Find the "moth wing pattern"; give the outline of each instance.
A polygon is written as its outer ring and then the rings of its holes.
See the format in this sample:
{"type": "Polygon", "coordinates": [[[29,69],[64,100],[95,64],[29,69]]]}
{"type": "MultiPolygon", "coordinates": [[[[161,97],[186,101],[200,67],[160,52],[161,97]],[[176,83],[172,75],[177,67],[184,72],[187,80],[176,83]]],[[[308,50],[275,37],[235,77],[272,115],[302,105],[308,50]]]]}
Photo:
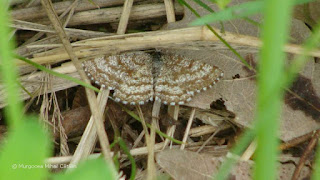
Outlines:
{"type": "Polygon", "coordinates": [[[83,62],[84,69],[89,77],[93,81],[98,85],[114,90],[114,97],[117,102],[134,105],[138,104],[142,105],[146,102],[151,101],[155,98],[157,100],[170,105],[181,105],[191,100],[195,93],[206,90],[216,84],[223,77],[223,71],[217,67],[179,55],[166,53],[161,55],[162,63],[155,63],[161,66],[158,66],[154,66],[153,58],[150,54],[141,51],[131,52],[116,55],[102,56],[83,62]],[[156,74],[152,72],[155,67],[159,70],[156,74]]]}
{"type": "Polygon", "coordinates": [[[152,57],[150,54],[142,52],[134,52],[130,53],[126,53],[119,55],[120,60],[119,67],[120,65],[119,81],[119,85],[117,89],[115,89],[114,95],[115,101],[122,101],[123,104],[129,104],[133,105],[138,104],[142,105],[150,100],[152,101],[154,93],[153,90],[152,62],[152,57]]]}
{"type": "Polygon", "coordinates": [[[204,91],[211,87],[220,80],[224,73],[218,67],[207,64],[200,61],[193,60],[180,55],[170,54],[163,54],[162,57],[163,65],[161,68],[159,76],[156,80],[154,90],[155,88],[155,94],[156,100],[162,101],[164,104],[168,104],[173,105],[180,104],[180,105],[191,100],[195,93],[199,93],[200,91],[204,91]]]}

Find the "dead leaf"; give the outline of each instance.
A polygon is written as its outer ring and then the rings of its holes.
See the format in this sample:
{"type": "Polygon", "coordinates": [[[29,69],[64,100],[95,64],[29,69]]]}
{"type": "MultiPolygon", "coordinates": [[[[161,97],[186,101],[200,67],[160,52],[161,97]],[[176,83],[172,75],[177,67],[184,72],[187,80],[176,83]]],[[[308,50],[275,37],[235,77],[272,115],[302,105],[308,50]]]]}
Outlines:
{"type": "Polygon", "coordinates": [[[88,104],[87,98],[86,96],[85,89],[84,87],[80,87],[76,90],[75,95],[72,102],[72,109],[79,108],[77,107],[87,106],[88,104]]]}
{"type": "Polygon", "coordinates": [[[317,1],[311,2],[308,4],[309,8],[310,14],[311,19],[315,22],[319,22],[320,16],[320,10],[319,12],[320,5],[320,1],[318,0],[317,1]]]}
{"type": "MultiPolygon", "coordinates": [[[[209,108],[211,103],[218,100],[223,101],[228,111],[235,113],[235,123],[241,126],[250,127],[254,118],[256,97],[256,89],[255,72],[248,70],[240,60],[221,43],[201,42],[183,44],[182,49],[175,49],[174,52],[194,59],[201,60],[207,63],[217,66],[224,71],[225,76],[222,81],[209,90],[196,95],[191,102],[186,105],[205,109],[209,108]]],[[[304,69],[300,72],[300,76],[291,89],[291,93],[286,93],[286,99],[283,108],[280,134],[280,138],[284,141],[288,141],[294,138],[301,136],[319,128],[320,112],[320,80],[319,76],[320,72],[319,64],[315,63],[314,59],[310,58],[304,69]]],[[[242,19],[224,22],[224,26],[225,30],[233,33],[258,37],[260,33],[259,28],[242,19]]],[[[301,21],[293,19],[291,25],[292,26],[290,42],[300,44],[310,35],[310,31],[301,21]]],[[[255,68],[258,60],[258,50],[251,47],[232,45],[246,60],[250,64],[255,68]]],[[[180,21],[176,23],[170,23],[167,28],[172,29],[186,27],[195,17],[189,10],[185,9],[185,17],[180,21]]],[[[208,12],[192,1],[187,2],[201,14],[208,14],[208,12]]],[[[219,23],[214,23],[213,26],[219,29],[221,27],[219,23]]],[[[259,21],[259,16],[255,16],[250,18],[259,21]]],[[[287,59],[292,59],[294,55],[289,55],[287,59]]],[[[210,5],[213,9],[218,10],[214,5],[210,5]]],[[[236,3],[246,2],[241,0],[236,3]]],[[[232,4],[236,4],[234,0],[232,4]]]]}
{"type": "Polygon", "coordinates": [[[164,150],[157,154],[156,159],[158,164],[168,173],[175,179],[195,180],[206,179],[212,179],[211,176],[218,171],[218,167],[222,163],[218,161],[213,161],[212,157],[208,157],[194,152],[178,150],[164,150]]]}
{"type": "MultiPolygon", "coordinates": [[[[63,112],[62,115],[63,118],[62,125],[65,130],[66,135],[70,138],[71,137],[75,137],[81,135],[86,127],[87,124],[90,118],[91,113],[89,107],[87,106],[83,107],[79,107],[68,111],[63,112]]],[[[54,136],[56,137],[54,138],[59,138],[59,131],[55,131],[54,136]]]]}
{"type": "Polygon", "coordinates": [[[304,22],[310,26],[310,27],[314,28],[317,24],[320,18],[320,10],[319,12],[320,4],[320,0],[317,0],[315,1],[295,6],[294,10],[293,15],[295,18],[300,20],[304,22]]]}
{"type": "MultiPolygon", "coordinates": [[[[217,173],[223,159],[224,158],[219,158],[205,154],[199,154],[195,152],[172,149],[170,150],[165,150],[158,153],[156,157],[157,162],[167,173],[171,175],[173,179],[193,180],[212,179],[213,174],[217,173]]],[[[236,180],[247,180],[252,178],[253,161],[240,161],[231,171],[229,175],[229,179],[236,180]]],[[[290,179],[294,171],[295,167],[294,162],[298,161],[298,158],[286,157],[281,159],[278,169],[279,170],[277,179],[290,179]]],[[[311,170],[305,165],[298,179],[303,179],[309,177],[311,170]]]]}

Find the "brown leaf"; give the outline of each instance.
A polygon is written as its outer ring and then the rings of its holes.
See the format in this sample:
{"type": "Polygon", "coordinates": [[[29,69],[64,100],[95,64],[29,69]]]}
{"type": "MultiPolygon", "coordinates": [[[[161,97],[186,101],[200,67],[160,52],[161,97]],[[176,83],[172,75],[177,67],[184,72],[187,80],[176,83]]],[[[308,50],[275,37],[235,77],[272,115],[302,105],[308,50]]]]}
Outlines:
{"type": "MultiPolygon", "coordinates": [[[[62,125],[65,130],[66,135],[70,138],[71,137],[73,137],[78,136],[82,134],[90,118],[91,113],[89,107],[87,106],[83,107],[81,107],[67,111],[63,112],[62,115],[63,116],[62,125]]],[[[57,131],[56,130],[54,134],[55,138],[59,138],[59,132],[57,131]]]]}
{"type": "MultiPolygon", "coordinates": [[[[212,179],[213,174],[217,173],[223,159],[211,156],[207,154],[199,154],[195,152],[179,150],[172,149],[170,150],[165,150],[158,153],[156,157],[157,163],[169,174],[175,179],[193,180],[212,179]]],[[[229,175],[229,179],[236,180],[247,180],[252,178],[253,161],[240,161],[231,171],[229,175]]],[[[278,179],[290,179],[294,171],[295,167],[294,163],[299,159],[291,157],[283,157],[280,161],[284,163],[279,163],[278,172],[278,179]]],[[[305,165],[298,179],[303,179],[309,177],[310,173],[310,169],[305,165]]]]}
{"type": "Polygon", "coordinates": [[[72,109],[73,109],[84,106],[88,105],[88,103],[84,87],[79,87],[81,88],[78,88],[75,94],[75,96],[72,103],[72,109]]]}
{"type": "Polygon", "coordinates": [[[318,0],[313,2],[308,3],[309,9],[310,17],[314,23],[315,24],[311,24],[312,27],[312,25],[315,26],[318,21],[319,23],[320,15],[320,10],[319,12],[320,5],[320,1],[318,0]]]}
{"type": "Polygon", "coordinates": [[[208,156],[198,154],[194,152],[178,150],[164,150],[157,154],[156,159],[158,164],[168,173],[175,179],[195,180],[206,179],[211,179],[212,174],[217,172],[217,168],[221,163],[217,161],[213,161],[212,157],[206,157],[208,156]]]}
{"type": "MultiPolygon", "coordinates": [[[[205,109],[209,108],[211,103],[218,100],[223,102],[227,110],[232,112],[236,115],[234,122],[241,126],[250,127],[251,123],[254,118],[256,97],[256,82],[255,80],[256,72],[248,70],[240,60],[221,43],[203,42],[191,43],[187,43],[180,47],[185,49],[175,50],[175,52],[194,59],[201,60],[207,63],[217,66],[224,71],[225,77],[219,83],[209,90],[196,95],[191,102],[186,105],[205,109]]],[[[291,90],[290,94],[286,93],[286,100],[283,109],[280,133],[280,137],[283,141],[287,141],[297,137],[301,136],[319,128],[319,124],[320,112],[320,80],[319,76],[320,72],[318,65],[312,58],[310,58],[291,90]]],[[[230,21],[224,22],[224,26],[225,30],[237,34],[253,36],[258,37],[260,33],[259,28],[243,20],[239,19],[230,21]]],[[[291,25],[291,42],[300,44],[309,36],[310,30],[301,21],[293,19],[291,25]]],[[[250,64],[255,68],[258,61],[258,49],[236,45],[232,45],[246,60],[250,64]]],[[[182,21],[175,23],[170,23],[167,28],[171,29],[185,27],[196,17],[186,8],[185,16],[182,21]]],[[[187,2],[201,14],[208,14],[208,12],[192,1],[187,2]]],[[[219,29],[221,24],[215,22],[213,26],[219,29]]],[[[259,21],[260,18],[257,15],[250,18],[259,21]]],[[[288,59],[292,59],[294,55],[288,55],[288,59]]],[[[236,3],[246,2],[245,0],[241,0],[236,3]]],[[[217,9],[214,5],[210,5],[213,9],[217,9]]],[[[234,0],[232,4],[236,4],[234,0]]],[[[291,63],[288,60],[287,64],[291,63]]]]}
{"type": "Polygon", "coordinates": [[[302,21],[307,24],[312,28],[314,28],[317,24],[317,22],[319,22],[320,17],[320,13],[319,9],[320,7],[320,0],[317,0],[315,1],[295,6],[293,14],[293,17],[302,21]]]}

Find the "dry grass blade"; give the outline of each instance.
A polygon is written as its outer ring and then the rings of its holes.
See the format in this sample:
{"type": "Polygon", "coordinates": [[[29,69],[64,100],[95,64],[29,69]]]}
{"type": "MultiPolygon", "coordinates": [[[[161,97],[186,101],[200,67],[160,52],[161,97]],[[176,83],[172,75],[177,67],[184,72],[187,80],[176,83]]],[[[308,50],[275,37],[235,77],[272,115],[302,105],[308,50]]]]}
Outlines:
{"type": "MultiPolygon", "coordinates": [[[[72,160],[73,156],[62,156],[60,157],[53,157],[46,159],[46,163],[51,164],[63,164],[68,163],[72,160]]],[[[135,148],[130,150],[130,154],[133,156],[137,156],[146,155],[148,154],[148,148],[146,147],[138,147],[140,148],[135,148]]],[[[156,151],[160,151],[163,145],[163,143],[158,143],[154,145],[155,152],[156,151]]],[[[87,157],[90,159],[97,158],[101,156],[101,153],[93,153],[95,154],[91,154],[87,157]]],[[[111,154],[113,155],[113,151],[111,154]]]]}
{"type": "Polygon", "coordinates": [[[203,149],[213,138],[219,131],[220,133],[220,129],[221,130],[223,126],[219,126],[221,127],[218,127],[218,129],[205,141],[197,151],[197,153],[200,153],[203,149]]]}
{"type": "MultiPolygon", "coordinates": [[[[39,88],[42,88],[44,83],[49,82],[43,80],[43,77],[46,76],[46,73],[41,72],[38,72],[29,74],[26,75],[21,77],[20,80],[21,84],[25,87],[26,90],[30,92],[34,92],[33,94],[37,95],[39,94],[40,95],[44,93],[44,91],[39,91],[39,93],[37,92],[39,88]]],[[[52,76],[50,80],[51,85],[52,83],[52,88],[47,90],[48,93],[57,91],[69,88],[77,85],[76,83],[68,81],[69,80],[59,78],[54,76],[52,76]]],[[[53,68],[52,70],[56,72],[67,74],[72,77],[75,78],[79,78],[79,74],[77,73],[75,68],[73,64],[69,62],[65,63],[59,67],[53,68]]],[[[4,107],[6,105],[5,102],[5,97],[4,92],[3,85],[0,85],[0,108],[4,107]]],[[[21,94],[21,99],[25,100],[26,99],[30,98],[30,96],[27,92],[23,91],[21,94]]]]}
{"type": "MultiPolygon", "coordinates": [[[[173,119],[177,121],[178,120],[179,110],[179,105],[174,105],[176,106],[169,106],[168,109],[168,113],[172,118],[173,116],[173,119]]],[[[176,125],[173,125],[169,127],[166,133],[169,136],[173,137],[176,127],[176,125]]],[[[173,142],[168,139],[166,139],[164,143],[163,149],[171,142],[173,142]]]]}
{"type": "MultiPolygon", "coordinates": [[[[69,15],[63,26],[65,28],[67,24],[68,23],[70,18],[73,14],[74,8],[75,8],[77,3],[78,3],[78,0],[75,0],[71,5],[67,7],[63,13],[59,16],[59,19],[62,20],[62,19],[69,11],[69,15]]],[[[17,49],[19,50],[18,53],[20,53],[22,56],[22,52],[27,51],[25,46],[37,40],[42,36],[44,35],[44,32],[40,32],[42,31],[39,32],[23,44],[17,49]]],[[[22,26],[26,25],[29,26],[27,25],[35,26],[33,25],[35,24],[26,22],[22,23],[21,22],[19,23],[23,25],[22,26]]],[[[53,32],[55,32],[54,29],[53,32]]],[[[36,12],[35,14],[37,14],[36,12]]],[[[35,28],[37,28],[36,26],[35,28]]]]}
{"type": "Polygon", "coordinates": [[[185,147],[185,146],[190,130],[195,114],[196,109],[194,108],[193,107],[187,124],[184,136],[182,141],[183,143],[180,148],[182,151],[185,147]]]}
{"type": "Polygon", "coordinates": [[[189,136],[192,137],[199,137],[207,134],[211,134],[217,130],[217,127],[210,125],[203,125],[205,126],[201,126],[190,129],[189,136]]]}
{"type": "MultiPolygon", "coordinates": [[[[42,18],[46,16],[46,12],[44,10],[41,6],[36,6],[34,7],[26,8],[15,10],[13,10],[11,14],[14,19],[24,20],[42,18]]],[[[93,9],[97,9],[98,7],[102,8],[102,7],[118,5],[123,4],[124,0],[107,0],[109,1],[101,0],[94,0],[94,4],[87,0],[80,0],[77,7],[75,9],[76,12],[89,10],[93,9]]],[[[61,1],[63,2],[58,2],[53,4],[54,9],[55,9],[58,14],[61,14],[66,11],[68,7],[74,3],[74,1],[61,1]]]]}
{"type": "MultiPolygon", "coordinates": [[[[58,133],[60,137],[60,151],[63,156],[69,155],[69,149],[67,143],[68,138],[65,132],[65,130],[62,124],[63,117],[60,111],[60,110],[56,94],[52,89],[53,88],[51,78],[52,80],[52,75],[48,74],[44,72],[40,72],[43,74],[42,80],[47,83],[42,84],[40,88],[41,90],[42,91],[38,91],[38,102],[40,99],[40,94],[44,94],[43,95],[40,111],[40,115],[42,120],[50,127],[52,122],[53,126],[53,131],[55,134],[55,131],[59,131],[58,133]],[[50,109],[54,109],[51,117],[50,119],[49,113],[50,109]],[[52,91],[51,95],[48,93],[52,91]],[[55,122],[58,121],[58,123],[55,122]]],[[[51,66],[47,66],[48,69],[51,66]]]]}
{"type": "Polygon", "coordinates": [[[155,167],[154,156],[155,149],[156,151],[155,142],[156,133],[155,131],[158,123],[157,123],[159,118],[159,114],[161,106],[161,103],[159,101],[155,101],[153,105],[152,114],[152,121],[150,133],[151,134],[150,141],[151,145],[152,143],[152,151],[150,157],[150,159],[148,159],[148,163],[153,163],[152,170],[150,170],[154,172],[156,171],[155,167]]]}
{"type": "MultiPolygon", "coordinates": [[[[46,11],[48,16],[59,36],[65,48],[78,71],[81,77],[86,83],[90,83],[90,82],[82,68],[80,63],[71,46],[69,39],[64,31],[60,22],[52,6],[52,4],[50,0],[41,0],[41,2],[46,11]]],[[[102,151],[106,160],[110,165],[113,173],[117,172],[115,170],[110,152],[109,141],[107,136],[104,130],[104,127],[102,119],[102,113],[98,111],[98,105],[96,97],[93,90],[86,88],[86,93],[88,97],[90,108],[95,120],[95,124],[97,128],[97,132],[100,142],[101,148],[102,146],[102,151]]],[[[112,177],[117,177],[116,176],[114,173],[114,176],[112,177]]]]}
{"type": "MultiPolygon", "coordinates": [[[[51,27],[44,25],[30,22],[18,20],[14,20],[13,23],[12,25],[11,23],[11,27],[18,29],[34,31],[49,33],[55,33],[54,29],[51,27]]],[[[94,31],[77,29],[71,28],[64,28],[68,36],[72,38],[84,39],[100,37],[110,35],[115,35],[111,33],[98,32],[94,31]]],[[[24,45],[28,44],[29,43],[25,43],[24,45]]]]}
{"type": "MultiPolygon", "coordinates": [[[[106,37],[80,41],[73,43],[74,49],[74,53],[79,57],[86,57],[109,53],[116,50],[117,52],[129,50],[134,50],[166,46],[181,48],[181,44],[189,43],[193,43],[194,48],[198,48],[199,42],[204,42],[217,43],[220,41],[205,27],[190,27],[178,29],[159,31],[139,33],[121,35],[109,36],[106,37]]],[[[261,45],[261,41],[255,37],[226,32],[223,34],[218,34],[231,44],[235,44],[241,47],[246,46],[255,48],[259,48],[261,45]]],[[[33,61],[40,64],[59,62],[69,59],[69,56],[62,47],[54,50],[43,53],[34,54],[34,58],[30,59],[33,61]]],[[[295,54],[301,54],[302,50],[301,46],[293,44],[286,44],[284,51],[295,54]]],[[[320,57],[320,50],[316,50],[309,53],[310,56],[320,57]]],[[[17,62],[18,65],[27,65],[23,62],[17,62]]],[[[218,32],[220,30],[214,29],[218,32]]]]}
{"type": "MultiPolygon", "coordinates": [[[[154,135],[149,134],[148,128],[145,121],[143,114],[139,105],[137,105],[136,108],[138,112],[139,117],[141,120],[145,134],[145,138],[147,146],[148,151],[148,155],[147,172],[147,179],[150,180],[155,179],[156,175],[156,172],[154,160],[154,135]]],[[[151,126],[151,129],[153,129],[153,126],[151,126]]]]}
{"type": "Polygon", "coordinates": [[[64,13],[67,14],[67,12],[69,12],[68,16],[66,18],[65,22],[63,24],[64,29],[68,24],[70,20],[74,13],[74,11],[78,4],[79,0],[75,0],[61,16],[64,16],[64,13]]]}
{"type": "Polygon", "coordinates": [[[257,146],[257,144],[256,140],[253,140],[246,150],[242,155],[240,159],[244,161],[246,161],[250,159],[256,150],[257,146]]]}
{"type": "Polygon", "coordinates": [[[123,10],[119,23],[119,25],[117,30],[117,34],[125,34],[125,33],[127,26],[128,22],[132,7],[133,3],[133,0],[125,0],[124,7],[123,5],[123,10]]]}
{"type": "Polygon", "coordinates": [[[166,10],[167,22],[170,23],[174,22],[176,21],[175,16],[173,1],[171,0],[164,0],[166,10]]]}
{"type": "Polygon", "coordinates": [[[316,146],[318,142],[319,144],[320,130],[316,130],[318,131],[315,131],[313,136],[305,150],[301,157],[300,156],[299,162],[295,170],[291,180],[295,180],[299,179],[300,174],[302,170],[303,169],[308,157],[309,157],[312,152],[312,151],[316,146]]]}
{"type": "MultiPolygon", "coordinates": [[[[83,134],[75,152],[71,160],[70,164],[72,165],[76,165],[82,159],[89,156],[89,155],[92,151],[96,143],[97,139],[97,130],[95,125],[94,127],[94,118],[92,115],[83,134]]],[[[104,111],[107,103],[108,98],[110,91],[101,89],[100,93],[99,93],[97,98],[99,102],[99,109],[102,113],[104,111]]]]}

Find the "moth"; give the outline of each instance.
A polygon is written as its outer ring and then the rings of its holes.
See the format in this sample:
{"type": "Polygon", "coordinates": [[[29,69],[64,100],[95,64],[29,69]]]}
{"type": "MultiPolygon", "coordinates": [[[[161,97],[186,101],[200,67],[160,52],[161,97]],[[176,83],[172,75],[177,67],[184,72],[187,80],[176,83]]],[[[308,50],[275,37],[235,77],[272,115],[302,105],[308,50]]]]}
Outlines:
{"type": "Polygon", "coordinates": [[[107,55],[99,57],[83,62],[83,67],[89,78],[96,84],[114,91],[113,95],[115,100],[124,104],[134,105],[138,104],[142,105],[146,102],[156,100],[168,105],[182,105],[187,102],[191,101],[192,97],[197,93],[204,91],[216,84],[224,75],[222,70],[217,67],[179,55],[167,53],[165,53],[160,56],[160,60],[154,60],[155,58],[146,52],[138,51],[136,52],[129,52],[116,55],[107,55]]]}

